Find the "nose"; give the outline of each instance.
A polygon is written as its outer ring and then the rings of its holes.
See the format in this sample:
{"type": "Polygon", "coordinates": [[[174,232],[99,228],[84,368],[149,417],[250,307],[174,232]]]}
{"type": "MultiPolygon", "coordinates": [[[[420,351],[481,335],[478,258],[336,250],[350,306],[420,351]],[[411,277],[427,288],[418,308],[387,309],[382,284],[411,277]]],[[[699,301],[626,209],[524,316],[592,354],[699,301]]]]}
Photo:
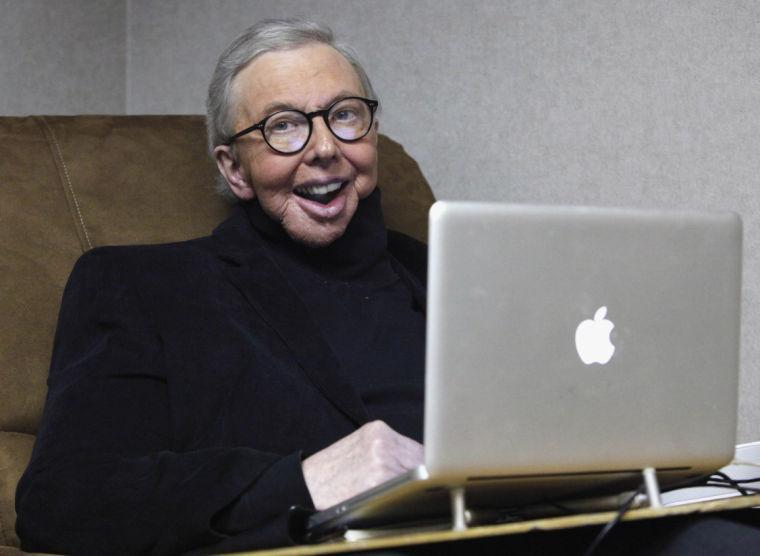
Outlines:
{"type": "Polygon", "coordinates": [[[313,118],[313,124],[312,135],[307,146],[307,160],[310,162],[320,162],[329,161],[335,158],[339,151],[336,138],[329,129],[322,118],[313,118]]]}

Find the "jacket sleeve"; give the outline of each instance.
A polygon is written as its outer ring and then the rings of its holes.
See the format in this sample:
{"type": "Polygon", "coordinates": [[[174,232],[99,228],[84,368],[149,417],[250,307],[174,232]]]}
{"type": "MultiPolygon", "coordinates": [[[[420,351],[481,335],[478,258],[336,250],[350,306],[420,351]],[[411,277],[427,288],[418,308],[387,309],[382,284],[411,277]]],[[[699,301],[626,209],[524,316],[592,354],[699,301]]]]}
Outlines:
{"type": "Polygon", "coordinates": [[[52,357],[44,414],[29,467],[19,483],[16,502],[18,532],[24,550],[75,553],[176,553],[225,541],[242,529],[259,530],[254,540],[260,547],[291,544],[288,534],[288,510],[291,505],[311,506],[311,500],[301,472],[300,454],[270,454],[246,447],[219,447],[190,450],[177,447],[171,418],[168,374],[165,369],[160,336],[155,330],[149,308],[142,306],[134,285],[125,280],[114,250],[98,249],[83,256],[77,263],[64,293],[52,357]]]}

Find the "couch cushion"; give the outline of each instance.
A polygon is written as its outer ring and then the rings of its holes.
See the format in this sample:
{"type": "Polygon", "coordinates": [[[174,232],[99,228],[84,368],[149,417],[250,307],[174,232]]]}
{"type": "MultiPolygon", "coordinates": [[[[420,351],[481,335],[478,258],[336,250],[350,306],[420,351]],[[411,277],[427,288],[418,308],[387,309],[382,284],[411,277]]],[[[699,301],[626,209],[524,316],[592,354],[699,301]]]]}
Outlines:
{"type": "Polygon", "coordinates": [[[62,287],[73,260],[80,254],[81,250],[66,210],[66,199],[60,187],[55,187],[57,172],[44,135],[36,122],[31,119],[0,118],[0,375],[3,381],[0,396],[0,429],[34,433],[41,410],[57,308],[62,287]]]}
{"type": "Polygon", "coordinates": [[[401,145],[385,136],[380,134],[378,144],[379,165],[378,170],[378,183],[382,193],[382,205],[387,226],[392,229],[403,232],[424,242],[427,242],[428,220],[428,211],[435,199],[432,191],[417,163],[409,156],[401,145]]]}
{"type": "Polygon", "coordinates": [[[14,507],[15,491],[18,480],[28,464],[34,441],[34,436],[21,433],[0,432],[0,545],[13,546],[19,546],[19,540],[15,532],[15,520],[16,516],[14,507]]]}
{"type": "Polygon", "coordinates": [[[223,218],[229,207],[212,192],[213,169],[204,149],[203,117],[100,117],[0,118],[0,315],[0,372],[4,382],[0,402],[0,430],[35,433],[41,412],[56,316],[61,292],[74,261],[83,251],[98,245],[174,241],[207,234],[223,218]]]}
{"type": "Polygon", "coordinates": [[[57,166],[57,180],[50,185],[61,189],[66,195],[70,216],[84,250],[97,245],[112,244],[153,243],[180,240],[207,234],[224,218],[229,206],[213,193],[213,177],[215,170],[205,150],[203,117],[152,116],[132,117],[51,117],[37,118],[49,144],[50,153],[57,166]]]}

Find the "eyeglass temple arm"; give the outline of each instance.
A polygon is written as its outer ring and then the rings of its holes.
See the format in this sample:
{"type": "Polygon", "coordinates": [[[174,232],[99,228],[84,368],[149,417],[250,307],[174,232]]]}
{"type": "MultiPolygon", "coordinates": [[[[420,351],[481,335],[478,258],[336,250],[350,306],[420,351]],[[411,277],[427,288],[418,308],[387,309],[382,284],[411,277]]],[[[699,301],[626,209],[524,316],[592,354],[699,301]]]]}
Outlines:
{"type": "Polygon", "coordinates": [[[238,138],[253,131],[262,127],[262,123],[258,123],[242,130],[233,135],[221,144],[227,146],[232,145],[232,142],[238,138]]]}

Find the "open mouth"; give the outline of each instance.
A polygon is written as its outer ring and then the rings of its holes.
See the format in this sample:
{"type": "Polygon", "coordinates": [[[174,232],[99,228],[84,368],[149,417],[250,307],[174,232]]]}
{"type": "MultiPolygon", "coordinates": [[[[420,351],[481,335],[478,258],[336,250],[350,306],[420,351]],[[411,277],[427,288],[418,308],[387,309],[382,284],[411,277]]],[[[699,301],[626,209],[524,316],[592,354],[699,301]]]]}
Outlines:
{"type": "Polygon", "coordinates": [[[337,196],[341,189],[345,186],[347,182],[341,182],[337,181],[332,183],[317,185],[297,187],[294,191],[295,194],[303,198],[323,204],[328,204],[337,196]]]}

